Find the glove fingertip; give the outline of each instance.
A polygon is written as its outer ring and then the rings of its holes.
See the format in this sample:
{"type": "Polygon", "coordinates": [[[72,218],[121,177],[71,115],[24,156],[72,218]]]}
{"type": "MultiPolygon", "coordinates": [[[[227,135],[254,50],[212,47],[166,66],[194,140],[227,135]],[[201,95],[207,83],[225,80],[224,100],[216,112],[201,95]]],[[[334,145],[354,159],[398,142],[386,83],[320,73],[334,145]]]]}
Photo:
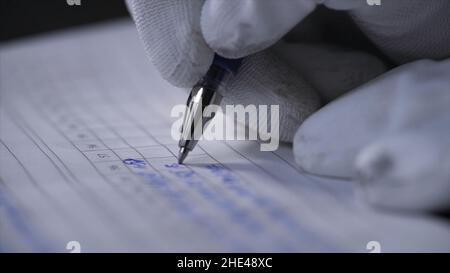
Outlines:
{"type": "Polygon", "coordinates": [[[261,51],[268,48],[279,40],[312,11],[316,6],[315,1],[311,0],[275,1],[261,1],[257,0],[235,1],[221,1],[207,0],[203,6],[201,17],[201,29],[206,42],[216,53],[228,58],[241,58],[261,51]]]}

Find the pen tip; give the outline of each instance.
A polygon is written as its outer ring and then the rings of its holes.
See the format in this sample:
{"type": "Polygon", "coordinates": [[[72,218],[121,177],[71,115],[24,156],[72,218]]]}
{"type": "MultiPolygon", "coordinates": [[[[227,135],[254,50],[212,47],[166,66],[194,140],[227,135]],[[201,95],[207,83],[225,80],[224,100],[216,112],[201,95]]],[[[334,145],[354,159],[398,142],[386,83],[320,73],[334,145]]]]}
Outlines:
{"type": "Polygon", "coordinates": [[[183,147],[181,147],[179,151],[178,160],[178,164],[183,164],[184,161],[188,154],[188,150],[183,147]]]}

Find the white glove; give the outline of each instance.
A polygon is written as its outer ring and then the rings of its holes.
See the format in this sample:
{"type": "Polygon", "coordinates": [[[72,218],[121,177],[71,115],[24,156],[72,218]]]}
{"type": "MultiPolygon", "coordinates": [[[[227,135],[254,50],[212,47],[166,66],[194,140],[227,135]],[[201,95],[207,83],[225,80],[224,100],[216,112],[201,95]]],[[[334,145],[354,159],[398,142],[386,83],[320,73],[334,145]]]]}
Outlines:
{"type": "Polygon", "coordinates": [[[450,59],[438,62],[432,61],[419,61],[399,67],[322,108],[303,123],[294,139],[294,152],[298,164],[311,173],[344,177],[355,177],[362,182],[363,192],[370,202],[378,206],[405,209],[428,210],[439,210],[450,207],[450,59]]]}
{"type": "MultiPolygon", "coordinates": [[[[163,77],[176,86],[190,87],[203,76],[211,64],[214,52],[230,58],[247,56],[239,73],[227,83],[228,89],[224,102],[228,104],[280,104],[281,140],[290,141],[299,124],[320,105],[316,92],[326,99],[331,99],[370,80],[384,71],[384,65],[372,55],[318,42],[288,43],[277,42],[321,3],[332,9],[346,10],[364,33],[395,65],[425,58],[442,59],[450,57],[450,0],[407,0],[383,1],[380,7],[368,6],[366,0],[293,0],[286,1],[264,0],[127,0],[150,58],[163,77]]],[[[431,209],[443,206],[448,192],[448,155],[445,151],[448,128],[445,118],[437,118],[449,115],[447,100],[449,63],[421,62],[402,67],[358,89],[352,94],[330,104],[314,115],[303,124],[295,139],[294,150],[298,163],[310,172],[351,178],[358,174],[371,201],[389,206],[431,209]],[[409,195],[402,195],[401,186],[395,191],[388,188],[395,183],[415,192],[408,201],[409,195]],[[431,120],[443,128],[427,127],[431,120]],[[437,102],[443,103],[446,107],[434,108],[437,102]],[[428,151],[427,159],[417,156],[428,151]],[[414,162],[418,167],[409,169],[414,162]],[[414,106],[423,104],[426,109],[414,106]],[[409,122],[413,127],[404,128],[409,122]],[[420,183],[428,178],[428,184],[420,183]]],[[[290,40],[298,41],[309,40],[301,35],[290,40]]]]}
{"type": "Polygon", "coordinates": [[[263,50],[274,44],[298,23],[320,3],[332,9],[349,11],[355,22],[368,37],[386,54],[397,64],[401,64],[423,58],[441,59],[450,55],[450,18],[449,14],[450,6],[450,1],[444,0],[425,1],[421,0],[381,0],[381,6],[369,6],[367,0],[286,0],[277,1],[243,0],[219,0],[215,1],[207,1],[203,10],[202,23],[203,34],[208,44],[218,53],[228,57],[242,57],[263,50]]]}
{"type": "Polygon", "coordinates": [[[280,140],[291,142],[294,134],[303,120],[320,106],[318,92],[329,98],[333,98],[381,74],[385,69],[383,63],[368,53],[352,51],[332,45],[290,44],[278,45],[277,50],[268,49],[315,8],[316,4],[322,2],[332,8],[347,9],[368,5],[363,0],[323,1],[301,0],[280,1],[276,0],[151,0],[128,0],[128,4],[136,23],[140,35],[151,60],[163,77],[175,86],[184,87],[192,87],[205,73],[211,64],[214,52],[230,58],[246,56],[239,72],[225,83],[228,88],[223,103],[228,104],[280,105],[280,140]],[[304,56],[301,61],[291,56],[304,56]],[[295,54],[284,54],[289,51],[295,54]]]}

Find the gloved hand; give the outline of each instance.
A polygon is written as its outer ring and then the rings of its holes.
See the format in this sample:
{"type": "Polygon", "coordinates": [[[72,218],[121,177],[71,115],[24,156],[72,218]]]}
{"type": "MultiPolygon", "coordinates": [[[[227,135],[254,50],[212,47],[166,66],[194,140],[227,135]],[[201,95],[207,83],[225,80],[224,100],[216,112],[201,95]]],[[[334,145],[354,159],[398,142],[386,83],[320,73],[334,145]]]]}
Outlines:
{"type": "MultiPolygon", "coordinates": [[[[214,51],[225,57],[233,58],[246,56],[237,75],[226,82],[227,90],[223,103],[230,104],[280,105],[280,140],[291,142],[294,134],[303,120],[320,107],[319,92],[327,98],[335,97],[377,76],[385,70],[384,64],[377,58],[365,52],[352,51],[333,45],[318,43],[314,45],[303,43],[280,44],[277,48],[269,48],[313,10],[320,1],[304,0],[275,1],[269,0],[228,0],[224,1],[210,0],[128,0],[128,4],[136,23],[140,35],[151,60],[163,77],[175,86],[184,87],[192,87],[205,73],[211,64],[214,51]],[[284,46],[293,54],[285,54],[284,46]],[[293,58],[293,62],[288,62],[294,55],[302,58],[293,58]]],[[[330,8],[355,8],[367,3],[358,0],[346,1],[325,1],[330,8]]],[[[249,126],[256,129],[256,123],[249,126]]]]}
{"type": "Polygon", "coordinates": [[[294,152],[298,164],[311,173],[343,177],[353,177],[360,181],[364,197],[378,207],[414,210],[442,210],[450,208],[450,59],[440,62],[427,60],[418,61],[399,67],[329,104],[314,114],[302,124],[294,139],[294,152]]]}
{"type": "MultiPolygon", "coordinates": [[[[386,70],[384,66],[376,57],[364,52],[351,50],[319,41],[307,42],[302,32],[287,43],[279,40],[315,9],[318,4],[323,4],[332,9],[347,10],[356,25],[393,63],[399,65],[426,58],[441,59],[450,57],[450,18],[448,14],[450,1],[444,0],[425,1],[419,0],[382,1],[382,5],[378,7],[369,6],[366,0],[303,0],[278,1],[260,0],[150,0],[127,0],[150,58],[163,77],[176,86],[190,87],[207,71],[212,61],[214,51],[228,58],[247,56],[239,73],[227,82],[228,90],[224,102],[228,104],[280,104],[281,140],[290,141],[302,121],[320,106],[317,93],[327,100],[332,99],[374,78],[386,70]]],[[[434,146],[434,160],[440,156],[437,151],[445,144],[439,141],[444,131],[435,131],[426,137],[421,133],[426,123],[425,119],[417,123],[416,131],[399,128],[384,139],[379,133],[384,133],[392,125],[389,120],[399,118],[394,112],[387,111],[399,106],[398,100],[408,97],[408,92],[393,102],[394,95],[404,88],[417,88],[417,93],[429,87],[420,81],[415,81],[417,66],[406,66],[397,71],[375,80],[312,115],[300,129],[294,142],[294,152],[298,163],[305,169],[313,173],[344,177],[354,177],[357,173],[362,181],[375,181],[371,172],[378,152],[366,152],[373,156],[364,155],[363,150],[371,151],[372,147],[393,147],[393,143],[407,134],[408,142],[401,147],[416,147],[417,139],[425,139],[419,147],[434,146]]],[[[425,164],[417,177],[427,177],[427,173],[439,172],[430,182],[442,186],[448,177],[443,168],[425,164]]],[[[406,172],[402,171],[387,172],[383,178],[388,188],[392,180],[418,185],[418,179],[409,180],[413,172],[406,172]]],[[[395,148],[395,166],[407,166],[404,159],[418,154],[420,150],[412,150],[411,154],[399,146],[395,148]]],[[[431,76],[439,69],[448,69],[443,65],[419,63],[421,73],[428,75],[427,69],[431,69],[431,76]]],[[[367,182],[373,200],[379,200],[387,188],[377,188],[373,182],[367,182]]],[[[414,117],[414,111],[404,111],[404,115],[414,117]]],[[[444,202],[438,202],[428,207],[438,207],[444,202]]],[[[434,101],[439,101],[441,95],[433,95],[434,101]]],[[[419,116],[428,116],[424,109],[419,116]]],[[[438,186],[433,189],[446,191],[438,186]]],[[[415,102],[422,101],[416,96],[415,102]]],[[[405,203],[396,205],[405,207],[405,203]]]]}
{"type": "Polygon", "coordinates": [[[370,202],[381,207],[393,207],[397,209],[440,210],[449,208],[450,178],[449,150],[450,128],[450,59],[450,17],[443,12],[450,9],[450,1],[429,1],[426,6],[423,1],[382,1],[382,5],[377,13],[371,13],[369,9],[359,9],[351,12],[356,22],[375,44],[397,64],[401,64],[417,60],[428,59],[445,60],[440,62],[418,61],[400,67],[354,90],[349,94],[331,103],[314,114],[301,126],[294,139],[294,153],[299,166],[312,173],[337,177],[355,178],[362,183],[362,191],[370,202]]]}

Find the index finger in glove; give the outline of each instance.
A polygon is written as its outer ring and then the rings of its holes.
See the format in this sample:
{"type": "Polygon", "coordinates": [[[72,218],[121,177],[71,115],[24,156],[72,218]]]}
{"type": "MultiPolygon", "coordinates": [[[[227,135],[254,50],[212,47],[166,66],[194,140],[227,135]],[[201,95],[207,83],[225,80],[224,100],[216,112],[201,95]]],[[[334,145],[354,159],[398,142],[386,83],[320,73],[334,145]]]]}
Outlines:
{"type": "Polygon", "coordinates": [[[190,0],[186,1],[174,0],[154,0],[150,1],[142,0],[126,0],[136,24],[139,34],[151,61],[163,77],[172,84],[179,87],[191,87],[206,73],[212,62],[214,53],[208,46],[204,40],[200,27],[200,16],[204,0],[190,0]]]}

